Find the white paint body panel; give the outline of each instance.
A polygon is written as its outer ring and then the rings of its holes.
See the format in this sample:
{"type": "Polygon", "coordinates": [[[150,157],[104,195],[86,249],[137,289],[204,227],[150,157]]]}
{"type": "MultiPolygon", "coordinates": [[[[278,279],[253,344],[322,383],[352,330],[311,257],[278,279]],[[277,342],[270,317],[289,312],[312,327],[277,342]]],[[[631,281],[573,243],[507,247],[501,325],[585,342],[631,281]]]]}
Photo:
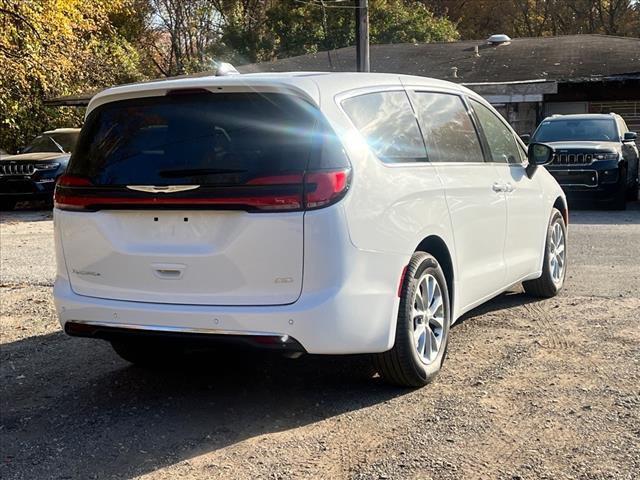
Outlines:
{"type": "Polygon", "coordinates": [[[455,246],[459,285],[457,303],[463,310],[479,299],[484,298],[504,286],[506,270],[504,258],[504,243],[506,234],[507,210],[505,193],[493,191],[493,184],[497,182],[497,173],[492,164],[482,163],[443,164],[436,164],[437,170],[443,181],[455,246]]]}
{"type": "Polygon", "coordinates": [[[66,212],[59,217],[59,226],[65,250],[74,253],[66,257],[72,290],[80,295],[102,298],[148,302],[211,305],[263,305],[292,303],[299,297],[302,285],[303,245],[303,212],[262,215],[238,211],[143,211],[102,210],[94,213],[66,212]]]}
{"type": "Polygon", "coordinates": [[[57,268],[54,296],[60,321],[86,321],[106,324],[191,331],[280,334],[293,336],[309,353],[332,354],[384,352],[393,346],[399,300],[397,294],[401,273],[419,244],[428,237],[438,237],[448,248],[453,269],[453,319],[519,281],[541,275],[546,227],[555,200],[565,198],[555,180],[541,167],[531,180],[523,174],[524,167],[487,164],[383,164],[374,156],[338,104],[340,99],[362,89],[401,89],[403,84],[469,96],[487,105],[479,96],[461,86],[431,79],[384,74],[273,74],[175,80],[114,88],[93,98],[88,110],[106,102],[139,96],[154,96],[175,88],[201,88],[240,91],[267,89],[300,95],[319,108],[342,140],[352,166],[352,183],[347,196],[334,206],[304,213],[260,213],[201,211],[73,212],[54,210],[57,268]],[[180,270],[179,278],[163,279],[153,274],[154,264],[161,270],[180,270]],[[493,182],[512,183],[514,192],[494,192],[493,182]],[[99,271],[100,276],[76,275],[73,271],[99,271]],[[291,278],[292,282],[276,283],[275,278],[291,278]]]}
{"type": "Polygon", "coordinates": [[[540,258],[540,238],[545,238],[549,217],[548,212],[539,207],[544,204],[543,190],[538,179],[547,171],[541,168],[531,179],[527,176],[523,166],[519,165],[496,164],[495,167],[499,174],[501,182],[511,188],[506,192],[507,204],[507,223],[504,249],[505,261],[507,266],[506,273],[507,283],[514,283],[529,275],[533,272],[537,272],[540,258]]]}

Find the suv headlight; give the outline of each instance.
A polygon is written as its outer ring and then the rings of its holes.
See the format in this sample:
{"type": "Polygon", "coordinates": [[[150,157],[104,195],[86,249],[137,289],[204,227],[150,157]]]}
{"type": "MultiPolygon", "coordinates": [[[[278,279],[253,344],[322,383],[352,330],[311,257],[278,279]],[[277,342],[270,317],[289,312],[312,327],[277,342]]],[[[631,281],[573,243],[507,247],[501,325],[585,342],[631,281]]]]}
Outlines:
{"type": "Polygon", "coordinates": [[[45,164],[36,164],[35,167],[38,170],[57,170],[61,164],[57,163],[47,163],[45,164]]]}
{"type": "Polygon", "coordinates": [[[594,155],[594,159],[597,160],[617,160],[618,158],[618,153],[598,153],[594,155]]]}

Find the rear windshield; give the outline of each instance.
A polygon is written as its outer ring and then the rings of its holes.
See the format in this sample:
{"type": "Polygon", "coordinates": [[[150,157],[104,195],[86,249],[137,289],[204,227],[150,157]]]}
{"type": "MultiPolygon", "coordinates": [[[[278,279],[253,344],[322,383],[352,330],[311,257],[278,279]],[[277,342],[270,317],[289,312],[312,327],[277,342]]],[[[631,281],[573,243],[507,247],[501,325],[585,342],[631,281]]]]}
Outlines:
{"type": "Polygon", "coordinates": [[[536,142],[577,141],[614,141],[618,140],[618,136],[615,123],[612,119],[560,119],[556,120],[547,120],[543,121],[536,131],[532,140],[536,142]]]}
{"type": "Polygon", "coordinates": [[[68,169],[69,174],[87,177],[96,185],[234,185],[243,184],[253,178],[304,172],[314,152],[321,151],[322,141],[328,137],[335,139],[320,112],[308,103],[296,96],[278,93],[190,93],[108,103],[95,109],[89,116],[68,169]]]}

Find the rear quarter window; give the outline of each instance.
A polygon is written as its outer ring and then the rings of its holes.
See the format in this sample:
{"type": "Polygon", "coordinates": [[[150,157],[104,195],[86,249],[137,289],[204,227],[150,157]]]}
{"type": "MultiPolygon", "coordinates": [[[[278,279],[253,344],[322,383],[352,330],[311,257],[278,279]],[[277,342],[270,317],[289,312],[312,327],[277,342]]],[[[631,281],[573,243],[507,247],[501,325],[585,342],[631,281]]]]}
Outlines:
{"type": "Polygon", "coordinates": [[[423,162],[428,160],[424,143],[414,114],[406,93],[402,91],[386,91],[360,95],[345,99],[341,104],[347,115],[366,140],[369,146],[379,159],[387,163],[423,162]]]}

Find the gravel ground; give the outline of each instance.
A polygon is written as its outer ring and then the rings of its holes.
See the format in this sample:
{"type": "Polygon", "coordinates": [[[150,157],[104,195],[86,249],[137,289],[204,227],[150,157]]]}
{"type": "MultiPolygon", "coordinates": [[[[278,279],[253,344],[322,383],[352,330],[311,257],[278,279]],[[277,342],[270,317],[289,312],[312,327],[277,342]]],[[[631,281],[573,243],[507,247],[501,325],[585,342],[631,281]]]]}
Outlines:
{"type": "Polygon", "coordinates": [[[570,220],[570,269],[565,291],[553,300],[534,301],[516,289],[471,312],[453,328],[448,358],[442,373],[431,386],[413,391],[386,386],[377,378],[367,379],[353,373],[359,360],[307,357],[295,361],[263,356],[200,356],[169,371],[146,371],[127,365],[104,343],[65,337],[60,331],[53,308],[50,287],[54,273],[50,213],[34,210],[2,214],[0,221],[0,477],[4,479],[138,478],[153,479],[193,478],[248,479],[348,478],[359,479],[451,479],[484,478],[525,479],[637,479],[640,461],[640,205],[636,203],[626,212],[574,211],[570,220]]]}

